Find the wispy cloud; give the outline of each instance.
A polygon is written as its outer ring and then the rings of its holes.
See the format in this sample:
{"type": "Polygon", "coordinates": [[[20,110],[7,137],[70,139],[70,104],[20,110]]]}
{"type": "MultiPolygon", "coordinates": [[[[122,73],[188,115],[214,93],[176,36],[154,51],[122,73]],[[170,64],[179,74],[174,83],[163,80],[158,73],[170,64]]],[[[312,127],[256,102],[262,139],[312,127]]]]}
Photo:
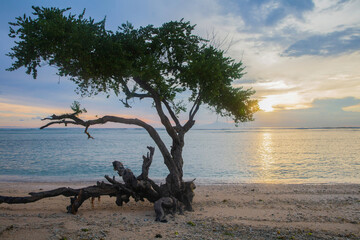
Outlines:
{"type": "Polygon", "coordinates": [[[238,1],[232,0],[234,1],[229,1],[229,4],[224,4],[224,10],[234,15],[240,15],[245,23],[244,27],[247,31],[258,32],[263,27],[271,27],[275,26],[280,22],[286,18],[290,16],[294,17],[298,19],[302,19],[304,13],[313,9],[315,4],[310,0],[291,1],[281,0],[277,1],[269,0],[248,0],[238,1]]]}
{"type": "Polygon", "coordinates": [[[25,116],[32,117],[40,115],[48,114],[58,114],[62,112],[63,113],[65,112],[64,109],[50,108],[34,106],[18,104],[7,103],[0,99],[0,114],[4,114],[16,116],[25,116]]]}
{"type": "Polygon", "coordinates": [[[360,99],[350,98],[345,98],[343,99],[329,99],[315,100],[312,104],[312,108],[292,110],[280,110],[276,112],[260,112],[255,115],[256,121],[251,123],[247,123],[246,126],[252,126],[259,127],[257,126],[280,127],[342,127],[346,126],[351,127],[359,126],[360,112],[345,111],[346,107],[355,103],[359,103],[360,99]]]}
{"type": "Polygon", "coordinates": [[[284,56],[294,56],[298,57],[304,55],[313,55],[328,56],[332,55],[345,54],[349,52],[358,51],[360,50],[360,29],[356,28],[349,28],[342,31],[338,31],[330,33],[325,34],[313,35],[305,39],[300,40],[294,43],[284,51],[284,56]]]}
{"type": "MultiPolygon", "coordinates": [[[[24,121],[29,126],[38,127],[45,123],[40,120],[53,114],[58,115],[71,112],[71,109],[66,109],[50,107],[43,107],[18,104],[15,104],[4,102],[4,99],[0,99],[0,126],[22,126],[24,121]]],[[[108,114],[100,111],[96,114],[87,113],[80,116],[83,120],[89,120],[96,119],[108,114]]],[[[159,124],[159,121],[143,116],[142,120],[150,124],[159,124]]],[[[111,114],[114,116],[125,118],[135,118],[139,116],[128,114],[111,114]]],[[[116,124],[108,124],[107,127],[116,126],[116,124]]],[[[95,127],[102,127],[99,125],[95,127]]],[[[124,127],[125,125],[121,125],[124,127]]]]}
{"type": "Polygon", "coordinates": [[[348,106],[343,108],[344,111],[351,112],[359,112],[360,114],[360,104],[356,104],[358,105],[348,106]]]}
{"type": "Polygon", "coordinates": [[[8,103],[6,99],[0,99],[0,126],[15,126],[17,127],[25,125],[29,127],[38,127],[42,125],[40,119],[48,116],[55,113],[57,114],[64,113],[63,109],[54,108],[54,107],[50,108],[35,106],[19,104],[12,103],[8,103]]]}
{"type": "MultiPolygon", "coordinates": [[[[328,0],[291,0],[234,0],[154,1],[108,1],[95,5],[93,1],[73,3],[73,13],[79,13],[86,7],[89,15],[99,20],[107,15],[107,25],[113,30],[127,19],[137,27],[149,24],[159,25],[166,21],[184,19],[196,25],[196,33],[204,37],[215,37],[214,42],[224,42],[222,46],[225,50],[230,45],[227,55],[244,62],[247,74],[242,79],[235,81],[235,85],[257,90],[256,96],[265,107],[279,111],[277,117],[271,113],[259,113],[258,122],[269,126],[272,121],[278,122],[291,121],[312,121],[311,115],[323,108],[330,112],[332,104],[337,113],[332,115],[340,121],[343,114],[354,120],[360,105],[354,100],[351,104],[337,105],[341,99],[360,99],[360,91],[360,1],[328,0]],[[321,105],[322,100],[328,104],[321,105]],[[267,121],[261,121],[262,116],[267,121]]],[[[37,84],[34,91],[29,91],[30,86],[22,83],[9,87],[9,78],[0,79],[1,96],[14,99],[22,99],[22,101],[0,101],[1,102],[15,105],[0,105],[1,121],[12,116],[17,119],[32,119],[49,114],[67,111],[67,109],[48,107],[45,103],[52,99],[52,107],[57,100],[67,107],[75,97],[69,94],[73,86],[62,85],[63,89],[55,92],[52,85],[42,90],[37,84]],[[38,107],[31,107],[30,101],[25,99],[33,99],[32,103],[38,107]]],[[[96,114],[117,114],[119,110],[132,116],[137,116],[158,125],[158,120],[148,102],[141,102],[132,109],[119,109],[119,101],[112,99],[104,101],[96,98],[84,101],[87,109],[96,114]]],[[[199,119],[210,119],[199,115],[199,119]]],[[[204,110],[200,114],[207,115],[204,110]]]]}

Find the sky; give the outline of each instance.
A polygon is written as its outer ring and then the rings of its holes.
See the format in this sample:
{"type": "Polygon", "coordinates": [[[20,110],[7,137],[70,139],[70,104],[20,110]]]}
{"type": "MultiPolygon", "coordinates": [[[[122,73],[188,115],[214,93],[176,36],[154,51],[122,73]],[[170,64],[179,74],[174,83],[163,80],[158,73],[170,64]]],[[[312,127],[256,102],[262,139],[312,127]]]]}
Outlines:
{"type": "MultiPolygon", "coordinates": [[[[226,55],[244,63],[246,75],[234,82],[235,87],[253,88],[256,92],[254,98],[259,100],[261,111],[255,114],[255,122],[241,124],[240,127],[360,127],[360,1],[342,0],[277,0],[172,0],[135,0],[131,1],[119,0],[96,1],[92,0],[63,1],[2,0],[0,6],[0,127],[39,127],[45,123],[40,120],[50,115],[69,112],[69,107],[74,100],[78,101],[89,111],[85,118],[89,119],[105,114],[140,118],[156,126],[160,126],[160,122],[150,102],[146,101],[135,102],[133,108],[127,110],[114,96],[107,99],[104,95],[88,98],[82,98],[74,92],[76,86],[66,78],[59,78],[54,68],[44,67],[39,70],[38,78],[34,79],[25,73],[25,69],[9,72],[4,70],[11,66],[12,60],[6,55],[14,45],[13,39],[8,37],[9,29],[8,22],[25,13],[29,16],[32,12],[31,5],[62,8],[71,7],[71,13],[79,14],[86,8],[86,16],[99,21],[106,17],[106,29],[114,30],[127,20],[136,27],[151,25],[159,26],[168,21],[184,19],[196,25],[195,33],[205,38],[213,38],[215,44],[226,51],[226,55]]],[[[231,122],[231,118],[221,118],[204,106],[196,117],[197,125],[204,125],[216,122],[231,122]]]]}

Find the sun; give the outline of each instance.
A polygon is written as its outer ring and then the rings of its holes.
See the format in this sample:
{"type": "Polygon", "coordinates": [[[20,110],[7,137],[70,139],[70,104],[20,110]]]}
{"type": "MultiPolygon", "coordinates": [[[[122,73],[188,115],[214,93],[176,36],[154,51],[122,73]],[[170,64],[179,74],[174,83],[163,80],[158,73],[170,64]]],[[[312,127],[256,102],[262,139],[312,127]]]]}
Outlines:
{"type": "Polygon", "coordinates": [[[265,112],[270,112],[274,111],[273,104],[269,99],[266,99],[259,101],[259,108],[265,112]]]}

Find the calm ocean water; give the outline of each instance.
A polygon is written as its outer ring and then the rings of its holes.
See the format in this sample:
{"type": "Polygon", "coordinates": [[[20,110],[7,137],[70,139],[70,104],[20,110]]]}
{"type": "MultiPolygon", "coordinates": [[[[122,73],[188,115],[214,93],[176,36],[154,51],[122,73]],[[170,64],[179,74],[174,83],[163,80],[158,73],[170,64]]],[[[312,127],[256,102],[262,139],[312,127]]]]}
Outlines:
{"type": "MultiPolygon", "coordinates": [[[[249,129],[227,130],[192,130],[187,134],[184,151],[184,174],[185,179],[197,178],[196,183],[233,183],[256,182],[291,183],[360,183],[360,128],[340,128],[338,129],[249,129]]],[[[88,140],[82,129],[61,128],[63,129],[0,129],[0,181],[43,181],[102,180],[104,175],[115,175],[112,166],[112,161],[117,160],[121,161],[137,175],[141,173],[142,157],[147,151],[146,146],[156,146],[146,132],[141,129],[90,129],[95,140],[88,140]]],[[[168,172],[158,149],[156,149],[153,163],[150,169],[150,177],[159,180],[163,180],[168,172]]],[[[160,136],[166,137],[166,132],[160,129],[160,136]]],[[[165,141],[170,145],[170,141],[167,137],[165,141]]]]}

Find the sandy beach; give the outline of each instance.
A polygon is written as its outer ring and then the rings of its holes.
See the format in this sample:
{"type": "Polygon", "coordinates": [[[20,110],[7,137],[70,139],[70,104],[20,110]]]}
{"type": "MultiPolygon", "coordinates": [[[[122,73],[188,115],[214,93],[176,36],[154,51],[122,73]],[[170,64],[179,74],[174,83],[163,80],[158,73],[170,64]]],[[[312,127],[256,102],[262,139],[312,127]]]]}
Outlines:
{"type": "MultiPolygon", "coordinates": [[[[96,200],[93,207],[90,201],[85,202],[76,215],[67,214],[65,209],[70,200],[62,196],[48,199],[44,199],[34,203],[12,205],[0,204],[0,239],[130,239],[153,239],[157,238],[170,239],[360,239],[360,184],[296,184],[292,185],[280,184],[237,184],[235,185],[201,185],[197,187],[193,205],[195,212],[187,212],[183,215],[168,216],[168,223],[154,222],[155,216],[152,203],[131,201],[123,207],[116,206],[114,198],[102,197],[100,201],[96,200]]],[[[0,187],[0,195],[11,196],[26,196],[28,192],[48,190],[64,186],[76,188],[93,185],[93,183],[17,183],[1,182],[0,187]]]]}

